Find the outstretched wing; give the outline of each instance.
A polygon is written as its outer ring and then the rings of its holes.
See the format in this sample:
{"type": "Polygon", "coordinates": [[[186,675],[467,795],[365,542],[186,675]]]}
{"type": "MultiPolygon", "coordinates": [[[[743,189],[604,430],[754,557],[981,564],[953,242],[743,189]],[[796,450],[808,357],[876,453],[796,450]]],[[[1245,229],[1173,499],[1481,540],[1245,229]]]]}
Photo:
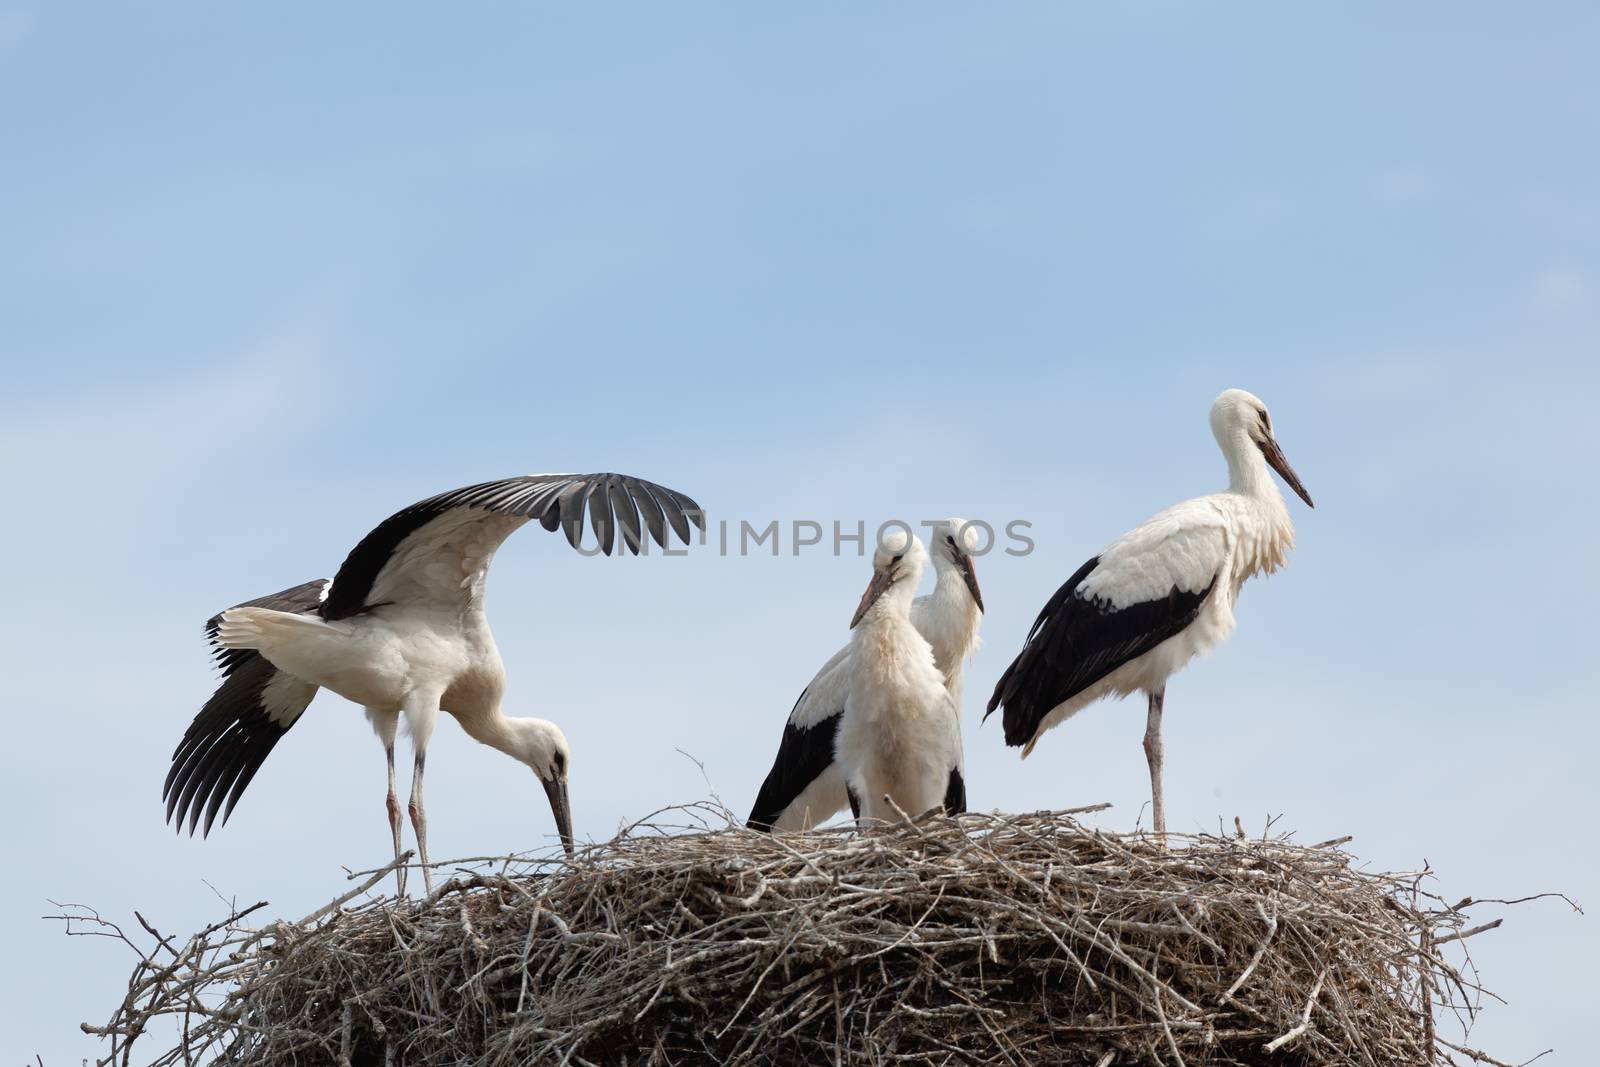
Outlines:
{"type": "Polygon", "coordinates": [[[1002,706],[1006,744],[1014,747],[1029,743],[1052,710],[1105,678],[1113,671],[1184,630],[1197,617],[1225,562],[1228,544],[1222,523],[1198,509],[1202,501],[1191,501],[1157,515],[1087,562],[1060,587],[1038,616],[1019,655],[999,679],[985,715],[1002,706]]]}
{"type": "MultiPolygon", "coordinates": [[[[254,650],[220,648],[215,641],[221,613],[207,621],[206,631],[225,679],[189,726],[174,753],[163,791],[169,822],[175,817],[180,832],[187,818],[191,835],[204,812],[204,834],[208,834],[220,809],[224,824],[241,795],[279,739],[291,728],[314,697],[318,687],[281,671],[254,650]]],[[[318,579],[242,605],[310,615],[317,614],[330,585],[327,579],[318,579]]]]}
{"type": "MultiPolygon", "coordinates": [[[[233,607],[261,607],[280,611],[303,614],[316,614],[329,592],[331,581],[327,579],[316,579],[280,592],[245,602],[233,607]]],[[[206,638],[212,649],[213,658],[224,675],[230,676],[241,663],[260,656],[253,650],[224,648],[217,641],[217,633],[223,613],[219,612],[206,621],[205,628],[206,638]]]]}
{"type": "Polygon", "coordinates": [[[361,540],[339,569],[321,613],[329,621],[345,618],[381,604],[423,600],[463,604],[479,593],[493,552],[520,526],[535,518],[550,532],[560,526],[575,549],[581,546],[586,508],[599,549],[609,555],[620,536],[622,550],[640,553],[648,536],[664,549],[669,543],[669,529],[688,545],[691,524],[704,530],[703,512],[691,498],[662,486],[625,475],[604,473],[523,476],[479,484],[439,494],[406,508],[387,519],[361,540]]]}

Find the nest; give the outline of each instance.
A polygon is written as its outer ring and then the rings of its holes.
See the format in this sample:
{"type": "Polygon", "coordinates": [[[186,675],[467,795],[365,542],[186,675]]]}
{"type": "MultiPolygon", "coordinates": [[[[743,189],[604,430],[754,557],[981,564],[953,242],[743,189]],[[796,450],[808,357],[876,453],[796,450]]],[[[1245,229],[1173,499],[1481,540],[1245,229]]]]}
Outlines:
{"type": "Polygon", "coordinates": [[[1337,841],[1306,847],[1278,837],[1117,834],[1085,827],[1068,814],[931,816],[868,832],[841,830],[774,836],[706,825],[723,813],[689,808],[698,828],[639,825],[567,865],[554,859],[500,858],[465,867],[424,902],[369,896],[384,870],[305,920],[252,927],[245,910],[181,943],[156,934],[109,1026],[84,1028],[111,1038],[111,1061],[130,1063],[135,1039],[175,1033],[178,1042],[148,1063],[317,1064],[918,1064],[1423,1065],[1496,1060],[1442,1037],[1435,1019],[1468,1024],[1482,994],[1461,942],[1498,922],[1469,927],[1465,902],[1452,906],[1422,890],[1423,875],[1361,872],[1337,841]]]}

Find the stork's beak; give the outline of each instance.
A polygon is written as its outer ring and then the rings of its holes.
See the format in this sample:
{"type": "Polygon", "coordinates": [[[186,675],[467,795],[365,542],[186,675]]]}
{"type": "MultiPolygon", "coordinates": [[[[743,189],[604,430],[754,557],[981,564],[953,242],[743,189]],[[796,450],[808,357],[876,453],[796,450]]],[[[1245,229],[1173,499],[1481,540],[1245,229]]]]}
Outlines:
{"type": "Polygon", "coordinates": [[[1274,437],[1269,436],[1258,443],[1267,461],[1297,495],[1310,507],[1315,508],[1312,499],[1294,471],[1274,437]]]}
{"type": "Polygon", "coordinates": [[[540,779],[549,799],[559,836],[568,859],[572,859],[574,852],[571,816],[567,780],[564,776],[551,780],[540,779]]]}
{"type": "Polygon", "coordinates": [[[980,613],[984,611],[984,604],[975,571],[975,565],[972,558],[969,554],[963,553],[958,556],[957,563],[966,584],[980,613]]]}
{"type": "Polygon", "coordinates": [[[887,590],[894,583],[887,570],[875,570],[870,583],[866,590],[850,623],[850,628],[854,629],[872,606],[887,590]]]}

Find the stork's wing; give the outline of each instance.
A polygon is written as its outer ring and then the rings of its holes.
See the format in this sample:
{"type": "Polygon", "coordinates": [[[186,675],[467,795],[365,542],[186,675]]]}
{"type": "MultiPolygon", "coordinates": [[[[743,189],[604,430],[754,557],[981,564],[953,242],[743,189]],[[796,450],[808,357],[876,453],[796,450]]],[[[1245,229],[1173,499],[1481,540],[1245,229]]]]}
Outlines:
{"type": "Polygon", "coordinates": [[[625,475],[604,473],[523,476],[469,486],[434,496],[396,513],[363,538],[341,566],[321,613],[326,620],[346,618],[379,604],[418,601],[464,602],[474,594],[495,551],[512,532],[535,518],[549,531],[561,527],[574,548],[581,546],[585,507],[599,548],[609,556],[620,532],[622,549],[639,554],[648,535],[664,548],[669,544],[669,529],[688,545],[691,523],[704,530],[703,512],[691,498],[662,486],[625,475]]]}
{"type": "Polygon", "coordinates": [[[1185,593],[1197,593],[1208,588],[1226,561],[1231,548],[1229,522],[1211,498],[1204,497],[1182,502],[1146,520],[1107,547],[1096,558],[1100,564],[1085,577],[1081,596],[1102,601],[1114,609],[1163,598],[1173,588],[1185,593]]]}
{"type": "MultiPolygon", "coordinates": [[[[279,611],[302,614],[316,614],[327,596],[332,583],[327,579],[315,579],[277,593],[251,600],[233,607],[261,607],[279,611]]],[[[223,648],[216,640],[222,612],[207,620],[205,627],[206,637],[211,646],[214,659],[225,676],[231,676],[241,663],[260,656],[253,650],[223,648]]]]}
{"type": "MultiPolygon", "coordinates": [[[[254,650],[219,648],[215,641],[220,614],[207,621],[206,631],[225,679],[187,729],[175,751],[163,790],[169,822],[175,817],[180,832],[186,819],[192,834],[204,811],[207,835],[220,808],[224,824],[241,795],[279,739],[293,726],[315,695],[318,687],[280,671],[254,650]]],[[[324,578],[237,606],[252,606],[310,615],[317,613],[331,583],[324,578]]]]}
{"type": "Polygon", "coordinates": [[[835,738],[844,714],[841,710],[806,727],[797,727],[792,720],[787,724],[773,765],[759,791],[747,823],[750,829],[765,830],[796,828],[808,820],[812,825],[821,823],[843,807],[846,800],[844,779],[835,763],[835,738]]]}
{"type": "Polygon", "coordinates": [[[848,666],[847,661],[851,645],[846,644],[824,663],[797,700],[788,719],[788,724],[802,730],[843,711],[849,686],[848,666]]]}
{"type": "Polygon", "coordinates": [[[812,824],[823,822],[846,804],[843,777],[835,765],[835,735],[842,719],[848,688],[847,656],[850,648],[848,644],[827,661],[800,696],[790,714],[775,761],[761,787],[747,824],[750,828],[761,830],[799,826],[808,816],[812,824]],[[804,795],[806,811],[791,810],[804,795]]]}
{"type": "Polygon", "coordinates": [[[1154,517],[1084,564],[1052,597],[1036,620],[1020,653],[999,679],[985,715],[1002,706],[1006,744],[1027,745],[1051,710],[1186,628],[1198,615],[1225,563],[1229,549],[1227,533],[1219,515],[1190,507],[1201,502],[1192,501],[1154,517]]]}
{"type": "Polygon", "coordinates": [[[951,768],[947,781],[947,788],[942,806],[946,814],[954,815],[963,814],[967,811],[967,802],[964,781],[960,766],[951,768]]]}

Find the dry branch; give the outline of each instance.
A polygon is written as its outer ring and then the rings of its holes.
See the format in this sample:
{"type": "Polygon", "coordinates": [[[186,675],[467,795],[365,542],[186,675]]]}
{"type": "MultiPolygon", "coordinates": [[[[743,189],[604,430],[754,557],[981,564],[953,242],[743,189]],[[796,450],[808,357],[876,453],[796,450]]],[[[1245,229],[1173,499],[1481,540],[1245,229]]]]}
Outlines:
{"type": "Polygon", "coordinates": [[[848,1063],[1297,1065],[1454,1063],[1449,1053],[1498,1062],[1435,1035],[1434,1012],[1471,1020],[1481,991],[1470,968],[1449,961],[1438,948],[1492,928],[1419,888],[1419,876],[1360,872],[1336,844],[1303,848],[1285,839],[1168,835],[1166,848],[1147,837],[1090,830],[1065,814],[933,816],[868,833],[836,830],[773,836],[704,827],[709,809],[682,809],[701,829],[640,824],[575,862],[504,856],[463,869],[427,902],[357,897],[385,877],[385,869],[304,920],[250,928],[236,916],[180,943],[157,933],[109,1024],[87,1029],[111,1041],[109,1063],[130,1064],[133,1044],[160,1020],[177,1020],[178,1044],[142,1061],[157,1064],[526,1064],[848,1063]]]}

